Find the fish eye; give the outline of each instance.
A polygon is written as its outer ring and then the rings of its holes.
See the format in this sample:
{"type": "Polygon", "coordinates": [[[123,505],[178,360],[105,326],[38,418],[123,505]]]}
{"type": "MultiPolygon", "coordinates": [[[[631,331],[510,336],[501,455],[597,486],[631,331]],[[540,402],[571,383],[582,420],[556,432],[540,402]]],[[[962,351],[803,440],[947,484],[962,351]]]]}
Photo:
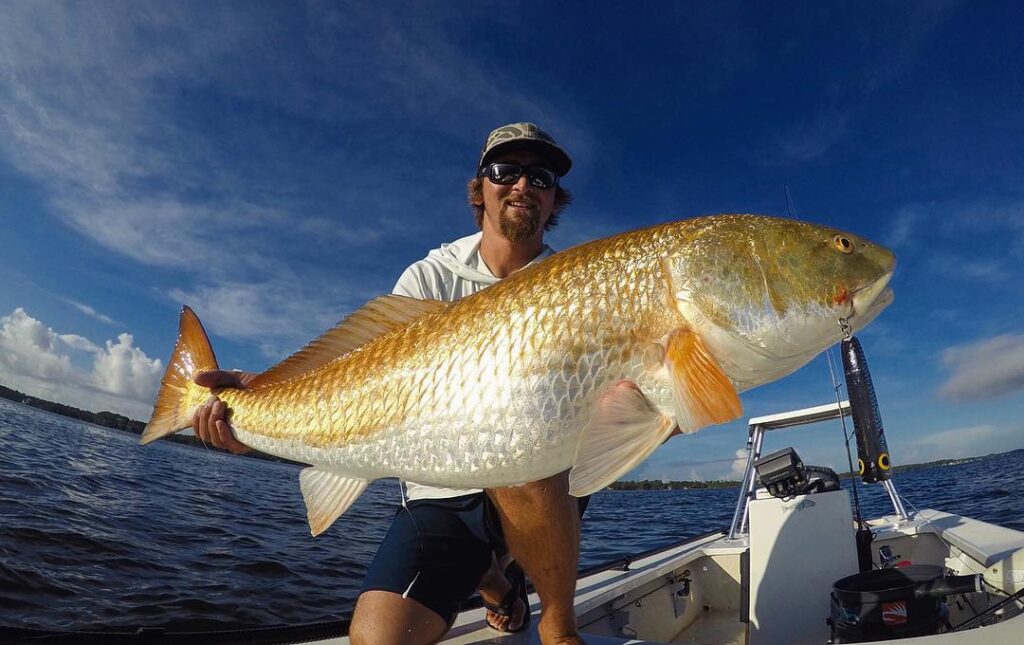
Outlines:
{"type": "Polygon", "coordinates": [[[833,244],[836,249],[845,254],[851,254],[854,252],[855,248],[854,242],[848,237],[844,235],[836,235],[833,239],[833,244]]]}

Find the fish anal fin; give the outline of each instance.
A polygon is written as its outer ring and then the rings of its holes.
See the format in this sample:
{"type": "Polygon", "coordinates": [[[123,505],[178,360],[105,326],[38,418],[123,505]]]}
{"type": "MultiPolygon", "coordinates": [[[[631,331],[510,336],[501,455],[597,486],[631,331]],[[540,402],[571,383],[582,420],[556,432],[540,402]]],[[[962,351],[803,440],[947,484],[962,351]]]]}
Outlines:
{"type": "Polygon", "coordinates": [[[676,412],[676,418],[681,430],[686,433],[692,433],[708,425],[727,422],[742,415],[742,405],[734,386],[715,360],[699,335],[688,328],[679,328],[669,334],[665,343],[665,364],[671,383],[676,412]]]}
{"type": "Polygon", "coordinates": [[[365,489],[369,482],[365,479],[350,477],[315,467],[307,467],[300,472],[300,486],[307,509],[307,516],[312,536],[317,536],[325,530],[346,511],[365,489]]]}
{"type": "Polygon", "coordinates": [[[335,327],[311,342],[304,348],[256,377],[247,386],[253,389],[288,380],[300,376],[358,348],[389,332],[407,325],[424,315],[445,309],[449,303],[432,300],[424,300],[392,294],[376,298],[348,316],[335,327]]]}
{"type": "Polygon", "coordinates": [[[581,437],[573,467],[569,474],[569,493],[578,497],[591,494],[609,485],[638,465],[666,440],[674,428],[674,420],[662,414],[632,382],[622,381],[607,388],[598,401],[595,415],[581,437]]]}

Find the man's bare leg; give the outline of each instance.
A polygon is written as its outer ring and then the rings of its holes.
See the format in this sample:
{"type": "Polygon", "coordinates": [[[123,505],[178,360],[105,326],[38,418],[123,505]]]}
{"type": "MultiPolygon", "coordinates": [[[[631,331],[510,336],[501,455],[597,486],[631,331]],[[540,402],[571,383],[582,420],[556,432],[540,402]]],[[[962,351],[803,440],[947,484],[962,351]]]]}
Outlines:
{"type": "Polygon", "coordinates": [[[568,472],[541,481],[518,487],[487,490],[500,512],[503,531],[510,551],[523,567],[540,597],[542,613],[538,631],[544,645],[584,643],[578,634],[573,602],[579,558],[579,528],[578,507],[576,499],[568,495],[568,472]]]}
{"type": "Polygon", "coordinates": [[[417,601],[392,592],[375,590],[362,593],[358,598],[349,633],[350,642],[354,645],[425,645],[438,642],[448,630],[449,626],[442,617],[417,601]]]}

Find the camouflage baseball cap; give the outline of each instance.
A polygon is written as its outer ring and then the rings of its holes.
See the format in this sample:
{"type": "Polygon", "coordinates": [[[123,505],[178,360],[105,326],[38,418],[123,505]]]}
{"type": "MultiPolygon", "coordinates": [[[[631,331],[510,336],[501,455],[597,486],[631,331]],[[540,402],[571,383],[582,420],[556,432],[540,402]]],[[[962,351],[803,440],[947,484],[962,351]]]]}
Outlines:
{"type": "Polygon", "coordinates": [[[519,122],[502,126],[492,131],[489,135],[482,150],[478,168],[482,168],[499,153],[511,149],[523,149],[532,151],[549,159],[553,165],[552,169],[560,176],[567,174],[571,168],[572,162],[569,156],[555,141],[550,135],[533,123],[519,122]]]}

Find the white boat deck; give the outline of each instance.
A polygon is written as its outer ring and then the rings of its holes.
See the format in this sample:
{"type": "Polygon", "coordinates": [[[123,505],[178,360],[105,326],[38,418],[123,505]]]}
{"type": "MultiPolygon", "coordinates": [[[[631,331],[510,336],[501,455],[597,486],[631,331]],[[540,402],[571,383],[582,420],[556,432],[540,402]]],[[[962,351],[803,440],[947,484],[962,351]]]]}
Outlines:
{"type": "MultiPolygon", "coordinates": [[[[750,624],[740,619],[746,613],[745,599],[738,599],[729,606],[718,606],[725,588],[738,597],[746,595],[749,581],[740,582],[740,563],[748,549],[748,539],[729,540],[720,534],[697,539],[632,562],[628,571],[610,570],[588,575],[577,583],[576,608],[585,642],[600,645],[683,643],[694,645],[745,645],[750,642],[750,624]],[[637,611],[646,618],[662,611],[672,619],[663,622],[669,625],[686,622],[681,631],[654,637],[634,631],[627,621],[636,619],[637,611]],[[715,585],[714,577],[725,578],[725,586],[716,590],[691,588],[685,596],[672,590],[682,570],[692,570],[693,585],[715,585]],[[736,563],[736,569],[708,570],[718,563],[736,563]],[[674,596],[683,597],[673,608],[674,596]],[[609,635],[610,626],[616,635],[609,635]]],[[[1008,591],[1024,588],[1024,533],[936,510],[924,510],[904,522],[893,515],[870,522],[877,535],[876,543],[890,542],[916,562],[935,558],[959,574],[984,572],[986,581],[1008,591]]],[[[1014,610],[1002,622],[967,631],[880,642],[894,645],[1019,645],[1024,642],[1024,615],[1014,610]]],[[[483,608],[461,613],[444,642],[453,645],[523,645],[540,643],[535,624],[539,617],[539,601],[535,593],[530,598],[533,615],[530,628],[519,634],[501,634],[485,626],[483,608]]],[[[337,644],[349,642],[345,637],[322,642],[337,644]]],[[[650,631],[651,625],[646,621],[641,627],[650,631]]]]}

